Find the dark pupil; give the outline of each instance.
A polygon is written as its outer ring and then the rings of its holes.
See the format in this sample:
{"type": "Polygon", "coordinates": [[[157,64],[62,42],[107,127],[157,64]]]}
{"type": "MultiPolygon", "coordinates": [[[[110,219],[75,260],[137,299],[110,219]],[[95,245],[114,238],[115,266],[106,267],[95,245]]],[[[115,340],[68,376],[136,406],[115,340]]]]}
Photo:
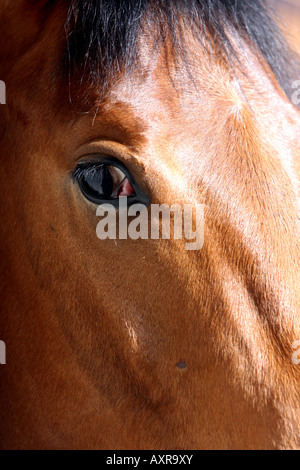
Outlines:
{"type": "Polygon", "coordinates": [[[85,171],[82,176],[81,181],[84,189],[92,196],[96,197],[109,198],[113,191],[114,187],[114,183],[110,172],[106,166],[101,167],[92,168],[85,171]]]}

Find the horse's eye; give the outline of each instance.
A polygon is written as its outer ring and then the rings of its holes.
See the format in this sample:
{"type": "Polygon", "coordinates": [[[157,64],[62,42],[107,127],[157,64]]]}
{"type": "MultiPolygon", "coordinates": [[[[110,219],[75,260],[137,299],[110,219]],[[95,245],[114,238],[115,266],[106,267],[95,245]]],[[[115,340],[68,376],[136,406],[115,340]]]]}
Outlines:
{"type": "Polygon", "coordinates": [[[75,180],[77,181],[82,192],[85,197],[92,202],[100,204],[101,203],[116,199],[122,196],[131,197],[135,195],[135,191],[131,183],[125,173],[119,168],[113,165],[105,164],[88,163],[86,164],[79,164],[76,169],[74,175],[75,180]]]}
{"type": "Polygon", "coordinates": [[[73,174],[73,178],[78,184],[83,195],[91,202],[98,205],[108,203],[118,208],[119,206],[119,197],[127,197],[127,205],[140,204],[147,206],[150,204],[150,198],[138,185],[124,164],[114,157],[102,158],[101,162],[95,162],[79,163],[76,168],[73,174]]]}

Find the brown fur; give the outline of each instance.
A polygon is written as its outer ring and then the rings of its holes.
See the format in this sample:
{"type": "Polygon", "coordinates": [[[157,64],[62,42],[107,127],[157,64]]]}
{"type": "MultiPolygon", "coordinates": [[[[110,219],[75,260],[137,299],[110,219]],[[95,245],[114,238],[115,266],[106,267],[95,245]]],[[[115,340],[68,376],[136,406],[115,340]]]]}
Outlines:
{"type": "Polygon", "coordinates": [[[7,345],[7,366],[1,366],[1,398],[0,402],[1,446],[5,449],[206,449],[298,448],[300,444],[299,367],[292,364],[292,342],[300,339],[299,311],[299,247],[296,184],[299,178],[300,134],[300,113],[287,101],[262,59],[248,50],[248,75],[239,74],[245,95],[226,69],[201,53],[195,58],[196,87],[185,73],[172,72],[176,89],[171,84],[163,59],[157,65],[151,62],[151,43],[144,43],[141,52],[146,73],[125,80],[122,76],[103,104],[95,102],[90,114],[82,114],[83,109],[69,109],[68,96],[55,73],[64,42],[61,31],[66,12],[62,6],[47,12],[47,23],[42,12],[26,0],[1,5],[1,42],[3,73],[8,92],[7,106],[1,108],[1,282],[1,338],[7,345]],[[206,203],[205,246],[198,252],[186,252],[184,240],[101,241],[96,238],[96,208],[85,200],[70,176],[83,154],[105,151],[122,160],[155,203],[206,203]],[[176,366],[181,360],[188,366],[182,370],[176,366]]]}

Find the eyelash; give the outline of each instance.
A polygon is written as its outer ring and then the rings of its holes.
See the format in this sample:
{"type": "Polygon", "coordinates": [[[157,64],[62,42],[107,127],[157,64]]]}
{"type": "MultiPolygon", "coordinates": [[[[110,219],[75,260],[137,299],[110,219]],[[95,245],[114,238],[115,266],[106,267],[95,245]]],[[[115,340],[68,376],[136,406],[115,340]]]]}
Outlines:
{"type": "Polygon", "coordinates": [[[95,164],[87,163],[79,163],[73,174],[73,177],[76,182],[79,183],[82,175],[83,171],[85,171],[89,174],[91,174],[96,171],[100,169],[101,167],[105,167],[105,165],[104,164],[100,164],[94,163],[95,164]]]}

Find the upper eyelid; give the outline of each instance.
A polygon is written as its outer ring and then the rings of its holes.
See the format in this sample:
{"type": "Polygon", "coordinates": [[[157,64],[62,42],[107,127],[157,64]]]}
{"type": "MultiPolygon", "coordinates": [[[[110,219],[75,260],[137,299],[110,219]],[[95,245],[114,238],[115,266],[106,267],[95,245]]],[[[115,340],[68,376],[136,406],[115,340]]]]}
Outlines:
{"type": "Polygon", "coordinates": [[[103,139],[98,139],[81,145],[75,152],[75,165],[81,163],[99,162],[108,157],[116,160],[120,162],[135,176],[137,169],[144,166],[139,150],[135,148],[130,148],[127,146],[118,142],[111,141],[103,139]]]}
{"type": "Polygon", "coordinates": [[[102,156],[109,156],[113,158],[120,159],[127,161],[131,163],[135,162],[138,163],[139,159],[136,150],[129,148],[123,144],[105,140],[96,140],[80,146],[76,153],[79,159],[81,154],[81,159],[85,161],[89,158],[98,160],[102,156]]]}

